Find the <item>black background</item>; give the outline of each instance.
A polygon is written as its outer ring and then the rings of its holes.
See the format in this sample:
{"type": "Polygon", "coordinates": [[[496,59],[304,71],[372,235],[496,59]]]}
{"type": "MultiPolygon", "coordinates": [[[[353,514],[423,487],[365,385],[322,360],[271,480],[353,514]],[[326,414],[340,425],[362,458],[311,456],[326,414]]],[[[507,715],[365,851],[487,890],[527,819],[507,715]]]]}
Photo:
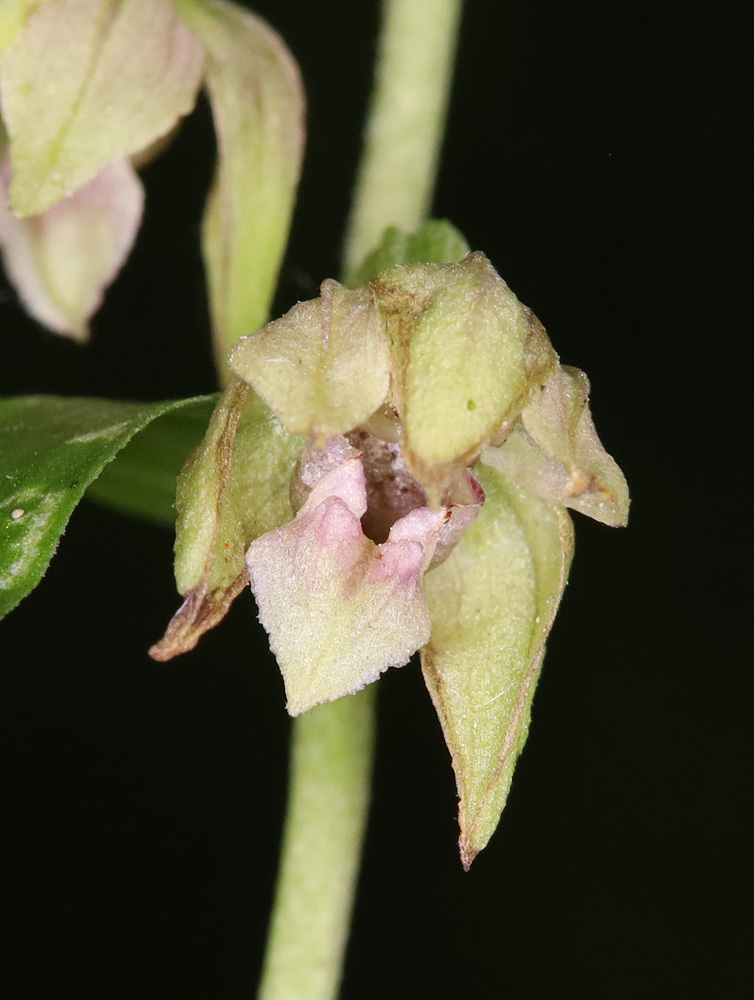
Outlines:
{"type": "MultiPolygon", "coordinates": [[[[435,998],[743,996],[744,954],[751,935],[741,915],[751,853],[742,831],[746,801],[744,721],[743,585],[748,582],[743,492],[747,452],[737,435],[748,400],[749,333],[736,298],[743,295],[745,134],[742,26],[727,21],[727,6],[469,1],[434,215],[451,218],[544,322],[563,361],[588,371],[597,430],[626,473],[634,496],[630,527],[618,532],[578,517],[576,559],[535,701],[532,730],[500,828],[467,876],[457,862],[454,788],[446,750],[416,664],[382,679],[374,799],[342,998],[435,998]]],[[[0,973],[8,998],[240,998],[250,996],[259,971],[284,804],[288,729],[280,679],[248,594],[238,600],[228,620],[182,661],[158,666],[145,655],[176,606],[170,534],[84,503],[75,514],[44,582],[0,627],[0,775],[3,901],[14,925],[0,973]]],[[[83,349],[43,331],[21,313],[7,284],[0,285],[0,388],[3,393],[50,392],[152,400],[214,391],[197,229],[214,158],[209,110],[202,104],[163,159],[145,169],[149,203],[140,242],[94,323],[92,344],[83,349]]],[[[314,294],[320,279],[337,274],[339,245],[356,163],[378,18],[376,3],[265,2],[254,7],[281,31],[301,64],[309,98],[309,143],[299,203],[275,311],[314,294]]]]}

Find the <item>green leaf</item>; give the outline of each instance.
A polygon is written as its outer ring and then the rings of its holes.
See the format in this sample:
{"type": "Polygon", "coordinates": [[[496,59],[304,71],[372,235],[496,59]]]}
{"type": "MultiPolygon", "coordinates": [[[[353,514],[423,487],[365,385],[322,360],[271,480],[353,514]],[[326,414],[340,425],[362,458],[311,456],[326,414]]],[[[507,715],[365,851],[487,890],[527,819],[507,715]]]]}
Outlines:
{"type": "Polygon", "coordinates": [[[377,247],[371,252],[353,275],[349,275],[348,286],[355,288],[370,281],[379,273],[394,265],[416,263],[449,263],[461,260],[470,250],[468,243],[460,232],[448,220],[428,220],[417,232],[409,233],[395,227],[387,228],[377,247]]]}
{"type": "Polygon", "coordinates": [[[16,40],[0,56],[0,81],[4,121],[10,137],[13,174],[11,197],[14,211],[20,216],[37,215],[81,187],[115,158],[132,155],[166,134],[180,118],[193,108],[201,78],[203,55],[200,43],[182,20],[171,0],[51,0],[33,9],[16,40]]]}
{"type": "Polygon", "coordinates": [[[52,557],[72,512],[86,490],[112,458],[141,430],[157,418],[184,407],[208,406],[207,397],[154,403],[129,403],[90,398],[66,398],[51,396],[11,397],[0,402],[0,574],[0,617],[6,614],[38,584],[52,557]]]}
{"type": "Polygon", "coordinates": [[[199,397],[195,402],[167,412],[143,428],[105,467],[87,491],[86,498],[123,513],[171,528],[176,524],[176,482],[187,457],[198,445],[206,431],[218,394],[204,397],[199,397]]]}
{"type": "Polygon", "coordinates": [[[453,762],[459,796],[460,852],[467,869],[493,833],[508,795],[515,763],[527,737],[532,695],[540,672],[544,646],[566,582],[573,546],[572,525],[566,511],[509,482],[493,470],[478,463],[474,471],[487,495],[482,511],[445,562],[425,575],[424,588],[432,620],[432,636],[421,655],[425,680],[436,709],[453,762]]]}
{"type": "Polygon", "coordinates": [[[266,322],[288,233],[301,165],[304,142],[304,94],[297,66],[282,40],[263,20],[233,4],[217,0],[178,0],[179,10],[206,50],[205,78],[218,137],[218,164],[216,178],[208,199],[203,226],[203,248],[208,277],[210,304],[218,361],[223,361],[228,350],[239,337],[252,333],[266,322]]]}

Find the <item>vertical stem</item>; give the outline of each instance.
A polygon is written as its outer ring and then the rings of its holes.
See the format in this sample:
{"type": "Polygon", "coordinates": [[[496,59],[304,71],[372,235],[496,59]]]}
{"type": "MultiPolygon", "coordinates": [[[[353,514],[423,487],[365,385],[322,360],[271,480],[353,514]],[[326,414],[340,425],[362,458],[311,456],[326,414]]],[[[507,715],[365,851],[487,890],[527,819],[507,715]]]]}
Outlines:
{"type": "Polygon", "coordinates": [[[376,76],[365,137],[365,143],[345,245],[344,268],[347,280],[377,243],[386,228],[392,224],[412,232],[420,226],[430,209],[444,127],[461,6],[461,0],[385,0],[376,76]]]}
{"type": "MultiPolygon", "coordinates": [[[[275,904],[258,1000],[333,1000],[338,992],[368,809],[374,738],[374,687],[314,709],[294,721],[289,801],[275,904]]],[[[344,274],[356,269],[390,224],[410,230],[420,227],[430,206],[443,130],[461,0],[385,0],[373,98],[344,254],[344,274]]]]}
{"type": "Polygon", "coordinates": [[[288,814],[282,850],[283,861],[276,891],[276,900],[259,996],[261,1000],[329,1000],[337,996],[368,809],[374,736],[374,686],[357,694],[311,710],[294,722],[288,814]]]}

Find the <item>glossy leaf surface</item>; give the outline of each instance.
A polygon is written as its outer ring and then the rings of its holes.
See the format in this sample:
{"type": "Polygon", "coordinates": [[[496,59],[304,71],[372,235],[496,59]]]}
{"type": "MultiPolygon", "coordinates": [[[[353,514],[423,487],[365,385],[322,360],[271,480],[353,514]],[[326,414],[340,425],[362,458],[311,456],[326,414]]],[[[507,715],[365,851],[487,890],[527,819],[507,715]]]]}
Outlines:
{"type": "Polygon", "coordinates": [[[88,489],[86,498],[123,513],[173,529],[176,519],[176,483],[187,457],[196,447],[203,437],[217,398],[215,394],[169,411],[147,425],[104,467],[101,473],[88,489]]]}
{"type": "Polygon", "coordinates": [[[71,514],[89,486],[119,451],[142,429],[161,416],[185,407],[208,406],[207,398],[149,403],[132,403],[90,398],[66,398],[51,396],[27,396],[0,400],[0,590],[0,617],[8,612],[37,585],[48,566],[71,514]]]}

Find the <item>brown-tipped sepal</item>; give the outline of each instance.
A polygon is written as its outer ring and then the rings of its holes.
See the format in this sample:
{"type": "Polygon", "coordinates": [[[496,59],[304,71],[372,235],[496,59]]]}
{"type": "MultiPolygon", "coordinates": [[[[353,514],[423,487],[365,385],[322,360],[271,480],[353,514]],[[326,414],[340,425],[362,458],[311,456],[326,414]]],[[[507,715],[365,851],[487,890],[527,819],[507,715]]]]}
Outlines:
{"type": "Polygon", "coordinates": [[[559,367],[526,406],[502,446],[486,448],[481,457],[483,462],[495,468],[513,481],[527,487],[546,499],[566,506],[611,526],[624,526],[628,520],[629,497],[625,478],[617,464],[602,446],[593,423],[588,403],[589,381],[584,373],[575,368],[559,367]]]}
{"type": "Polygon", "coordinates": [[[178,480],[175,569],[178,591],[186,598],[170,624],[164,638],[149,651],[155,659],[165,660],[193,648],[202,634],[219,623],[248,579],[244,555],[252,540],[289,520],[293,516],[289,495],[291,477],[304,441],[288,433],[260,398],[240,379],[233,379],[220,398],[203,441],[188,460],[178,480]]]}

